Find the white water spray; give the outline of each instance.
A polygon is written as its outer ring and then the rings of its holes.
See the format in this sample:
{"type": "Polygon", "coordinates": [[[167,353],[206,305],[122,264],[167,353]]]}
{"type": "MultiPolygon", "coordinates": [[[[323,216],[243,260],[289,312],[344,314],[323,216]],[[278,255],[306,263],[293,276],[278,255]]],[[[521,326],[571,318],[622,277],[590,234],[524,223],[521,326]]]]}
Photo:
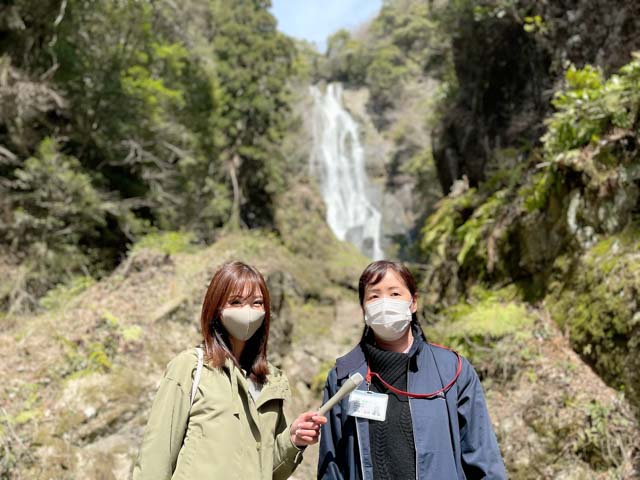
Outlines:
{"type": "Polygon", "coordinates": [[[329,84],[324,94],[315,85],[310,88],[314,100],[313,121],[313,146],[310,158],[311,171],[318,180],[327,209],[327,221],[336,236],[341,240],[345,240],[356,245],[361,252],[375,260],[382,259],[384,255],[380,245],[381,227],[381,214],[373,205],[368,195],[369,187],[364,165],[364,152],[359,140],[358,125],[341,105],[342,89],[341,84],[329,84]]]}

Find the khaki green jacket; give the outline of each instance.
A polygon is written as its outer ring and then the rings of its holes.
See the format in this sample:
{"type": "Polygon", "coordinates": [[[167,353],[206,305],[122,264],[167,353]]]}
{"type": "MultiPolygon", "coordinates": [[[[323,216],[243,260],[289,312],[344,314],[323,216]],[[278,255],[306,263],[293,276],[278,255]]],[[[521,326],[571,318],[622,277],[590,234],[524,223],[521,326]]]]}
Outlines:
{"type": "Polygon", "coordinates": [[[198,362],[195,348],[181,353],[169,363],[153,403],[140,452],[133,473],[134,480],[190,480],[225,479],[259,480],[288,478],[302,460],[302,452],[291,442],[288,424],[283,411],[283,402],[291,397],[288,382],[280,371],[271,365],[268,380],[255,402],[249,393],[247,381],[241,371],[229,360],[221,370],[204,365],[190,416],[189,409],[193,373],[198,362]]]}

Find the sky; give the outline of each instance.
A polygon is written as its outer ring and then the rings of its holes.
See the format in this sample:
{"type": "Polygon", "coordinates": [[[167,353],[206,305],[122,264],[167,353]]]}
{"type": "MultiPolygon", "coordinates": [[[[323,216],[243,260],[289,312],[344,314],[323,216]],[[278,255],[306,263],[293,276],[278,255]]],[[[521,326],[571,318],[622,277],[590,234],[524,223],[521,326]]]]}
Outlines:
{"type": "Polygon", "coordinates": [[[316,44],[320,52],[324,52],[326,48],[326,38],[341,28],[351,29],[373,18],[378,13],[383,0],[272,0],[272,12],[278,20],[278,29],[287,35],[307,40],[316,44]]]}

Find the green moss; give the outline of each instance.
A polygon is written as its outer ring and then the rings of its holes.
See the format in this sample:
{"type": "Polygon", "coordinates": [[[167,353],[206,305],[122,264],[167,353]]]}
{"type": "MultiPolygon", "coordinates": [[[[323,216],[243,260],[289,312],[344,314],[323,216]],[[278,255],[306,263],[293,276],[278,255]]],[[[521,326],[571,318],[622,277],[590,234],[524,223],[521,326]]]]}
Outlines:
{"type": "Polygon", "coordinates": [[[326,361],[321,364],[317,372],[314,376],[311,381],[311,391],[317,395],[322,393],[328,375],[331,370],[334,366],[334,362],[326,361]]]}
{"type": "Polygon", "coordinates": [[[515,300],[519,296],[515,287],[494,291],[474,287],[469,301],[451,306],[443,311],[440,316],[441,320],[435,324],[427,327],[426,331],[430,339],[453,348],[469,359],[478,371],[495,381],[505,381],[517,372],[518,366],[525,360],[537,355],[526,346],[533,333],[535,320],[524,305],[515,300]]]}
{"type": "Polygon", "coordinates": [[[34,409],[30,410],[24,410],[17,414],[13,420],[15,424],[20,425],[31,421],[40,417],[42,413],[41,409],[34,409]]]}
{"type": "Polygon", "coordinates": [[[40,301],[40,305],[47,310],[56,310],[65,306],[80,294],[95,283],[95,280],[89,276],[75,276],[68,283],[60,284],[48,291],[40,301]]]}
{"type": "Polygon", "coordinates": [[[159,252],[168,255],[174,255],[178,253],[192,252],[194,249],[194,234],[186,232],[168,231],[149,234],[139,239],[134,245],[132,249],[132,253],[147,249],[159,252]]]}
{"type": "Polygon", "coordinates": [[[637,254],[638,231],[633,225],[618,235],[605,238],[586,252],[574,267],[566,270],[556,269],[555,277],[545,301],[552,315],[558,324],[568,332],[573,346],[613,388],[628,390],[630,400],[640,407],[637,394],[640,390],[640,363],[633,353],[640,342],[636,318],[638,289],[640,285],[640,259],[637,254]]]}
{"type": "Polygon", "coordinates": [[[122,335],[124,340],[128,342],[136,341],[140,339],[142,335],[142,328],[138,325],[131,325],[133,326],[126,327],[122,329],[122,335]]]}
{"type": "Polygon", "coordinates": [[[102,319],[107,322],[108,325],[113,328],[118,328],[120,324],[120,320],[113,314],[107,310],[102,311],[102,319]]]}
{"type": "Polygon", "coordinates": [[[616,243],[616,237],[607,237],[599,242],[593,247],[590,250],[589,255],[596,257],[606,256],[611,250],[612,246],[616,243]]]}
{"type": "Polygon", "coordinates": [[[546,206],[553,187],[556,180],[556,176],[553,170],[547,168],[544,171],[536,173],[529,182],[525,183],[518,191],[518,196],[523,199],[523,205],[525,210],[529,213],[543,210],[546,206]]]}
{"type": "Polygon", "coordinates": [[[471,304],[464,304],[453,307],[446,312],[451,315],[452,321],[450,327],[456,336],[479,337],[491,338],[495,339],[520,332],[525,327],[533,323],[524,305],[510,302],[506,303],[491,299],[475,305],[471,304]]]}

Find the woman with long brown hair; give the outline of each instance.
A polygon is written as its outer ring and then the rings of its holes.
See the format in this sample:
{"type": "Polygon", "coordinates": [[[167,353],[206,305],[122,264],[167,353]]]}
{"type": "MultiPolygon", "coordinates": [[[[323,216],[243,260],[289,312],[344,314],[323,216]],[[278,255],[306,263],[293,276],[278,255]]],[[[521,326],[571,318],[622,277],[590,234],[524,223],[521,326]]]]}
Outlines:
{"type": "Polygon", "coordinates": [[[266,360],[270,320],[270,304],[269,293],[262,275],[254,268],[238,261],[224,264],[214,275],[204,298],[200,323],[203,340],[201,347],[184,351],[169,363],[155,398],[134,473],[135,480],[194,479],[286,479],[301,461],[303,448],[317,442],[319,426],[327,420],[313,412],[302,413],[290,426],[285,418],[282,404],[291,397],[287,378],[266,360]]]}

